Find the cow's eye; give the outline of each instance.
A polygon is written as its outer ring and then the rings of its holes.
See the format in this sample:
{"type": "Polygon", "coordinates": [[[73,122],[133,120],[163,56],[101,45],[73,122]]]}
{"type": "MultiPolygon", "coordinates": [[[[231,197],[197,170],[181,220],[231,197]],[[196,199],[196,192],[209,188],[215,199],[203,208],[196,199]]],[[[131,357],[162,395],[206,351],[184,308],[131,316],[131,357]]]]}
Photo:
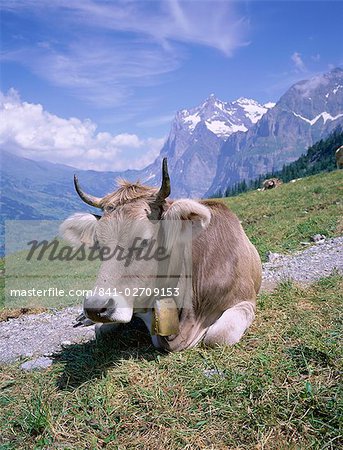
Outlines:
{"type": "Polygon", "coordinates": [[[105,208],[105,212],[110,213],[114,211],[115,210],[115,206],[111,205],[110,206],[106,206],[105,208]]]}

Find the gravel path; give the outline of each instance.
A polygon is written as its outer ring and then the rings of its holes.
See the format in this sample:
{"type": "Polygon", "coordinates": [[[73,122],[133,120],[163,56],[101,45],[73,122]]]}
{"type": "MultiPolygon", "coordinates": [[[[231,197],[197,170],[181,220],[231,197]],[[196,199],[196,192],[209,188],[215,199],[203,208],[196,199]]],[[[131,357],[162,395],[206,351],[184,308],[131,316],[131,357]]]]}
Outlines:
{"type": "Polygon", "coordinates": [[[263,283],[262,287],[267,287],[276,283],[284,279],[291,279],[298,282],[305,283],[312,282],[322,277],[330,275],[335,268],[343,274],[343,237],[339,237],[326,240],[322,243],[319,243],[310,247],[305,250],[294,253],[290,255],[286,255],[272,254],[269,262],[263,264],[263,283]]]}
{"type": "Polygon", "coordinates": [[[22,357],[27,359],[38,356],[44,356],[48,357],[59,350],[63,347],[75,343],[79,343],[88,341],[94,338],[94,326],[82,327],[74,328],[75,319],[81,311],[81,307],[70,307],[62,310],[50,313],[45,312],[33,315],[23,315],[17,318],[6,321],[0,322],[0,364],[12,362],[22,357]]]}
{"type": "MultiPolygon", "coordinates": [[[[0,364],[13,362],[19,359],[25,360],[21,366],[23,370],[29,370],[45,368],[52,364],[51,354],[59,351],[65,346],[88,341],[94,338],[94,326],[73,328],[76,316],[80,313],[81,308],[72,307],[60,311],[30,315],[26,315],[0,323],[0,364]]],[[[312,282],[324,276],[328,276],[335,268],[343,274],[343,237],[329,239],[320,244],[313,245],[305,250],[288,256],[275,254],[271,254],[270,262],[263,264],[263,288],[268,289],[283,279],[292,279],[299,282],[312,282]]]]}

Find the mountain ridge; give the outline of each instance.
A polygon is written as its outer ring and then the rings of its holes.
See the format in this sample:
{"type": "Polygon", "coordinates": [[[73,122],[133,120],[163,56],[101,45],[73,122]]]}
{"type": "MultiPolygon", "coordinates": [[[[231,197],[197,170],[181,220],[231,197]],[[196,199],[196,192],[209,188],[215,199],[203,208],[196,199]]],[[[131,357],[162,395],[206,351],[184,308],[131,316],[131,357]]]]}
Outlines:
{"type": "Polygon", "coordinates": [[[167,157],[169,169],[173,175],[172,192],[172,197],[202,197],[211,184],[216,171],[217,159],[223,142],[231,135],[239,130],[247,130],[255,124],[274,104],[270,101],[267,106],[259,104],[256,100],[241,97],[231,102],[225,102],[219,99],[213,93],[199,105],[193,108],[183,109],[177,112],[171,124],[170,132],[163,146],[159,155],[152,164],[139,172],[141,180],[156,186],[160,183],[160,170],[162,158],[167,157]]]}
{"type": "Polygon", "coordinates": [[[238,132],[230,136],[222,146],[217,161],[217,169],[211,187],[205,194],[210,196],[244,179],[249,180],[261,174],[279,169],[285,164],[289,164],[303,154],[307,148],[328,135],[338,126],[343,124],[343,69],[337,68],[328,73],[298,82],[289,88],[272,109],[268,110],[255,125],[246,132],[238,132]]]}

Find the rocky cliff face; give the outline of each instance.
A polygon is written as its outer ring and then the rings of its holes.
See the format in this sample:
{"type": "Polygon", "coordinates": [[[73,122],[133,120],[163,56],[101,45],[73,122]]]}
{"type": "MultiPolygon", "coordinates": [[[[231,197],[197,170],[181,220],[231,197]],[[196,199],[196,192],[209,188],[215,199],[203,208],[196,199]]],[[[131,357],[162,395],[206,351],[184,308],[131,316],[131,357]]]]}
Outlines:
{"type": "Polygon", "coordinates": [[[218,158],[222,144],[229,136],[239,131],[246,131],[256,123],[274,104],[270,103],[263,106],[251,99],[241,98],[232,102],[224,102],[218,99],[213,94],[200,105],[191,109],[184,109],[178,112],[173,120],[168,138],[163,147],[159,156],[154,163],[141,172],[142,181],[154,185],[158,185],[160,181],[160,173],[161,161],[164,156],[168,157],[169,170],[172,176],[172,197],[201,197],[210,187],[216,172],[218,158]]]}
{"type": "Polygon", "coordinates": [[[245,132],[238,132],[230,136],[222,146],[218,157],[217,168],[212,184],[206,195],[212,195],[223,190],[238,181],[252,179],[263,173],[280,168],[296,159],[318,140],[325,137],[339,125],[343,125],[343,69],[335,69],[328,73],[317,76],[309,80],[299,82],[292,86],[280,99],[275,106],[266,113],[255,125],[245,132]]]}

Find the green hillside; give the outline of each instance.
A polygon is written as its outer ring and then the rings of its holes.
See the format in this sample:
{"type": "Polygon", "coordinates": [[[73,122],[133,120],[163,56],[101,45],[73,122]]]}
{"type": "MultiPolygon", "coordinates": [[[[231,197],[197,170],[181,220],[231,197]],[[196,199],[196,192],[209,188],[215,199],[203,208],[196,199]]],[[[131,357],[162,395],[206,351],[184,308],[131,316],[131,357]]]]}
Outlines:
{"type": "Polygon", "coordinates": [[[227,198],[222,200],[238,215],[247,234],[251,240],[256,246],[263,260],[267,251],[278,252],[285,252],[303,249],[301,242],[308,242],[311,236],[318,233],[323,234],[328,237],[336,236],[343,233],[343,171],[336,171],[328,173],[323,173],[298,180],[294,183],[284,184],[275,189],[263,191],[251,191],[235,197],[227,198]]]}
{"type": "Polygon", "coordinates": [[[308,148],[307,152],[295,161],[285,166],[280,170],[260,175],[259,177],[248,182],[244,180],[235,184],[227,188],[224,196],[227,197],[238,195],[240,193],[256,189],[262,186],[263,181],[269,178],[276,177],[280,179],[284,182],[288,182],[293,179],[306,177],[319,173],[332,171],[336,169],[336,163],[335,152],[343,143],[343,132],[340,126],[324,140],[321,140],[312,146],[308,148]]]}

